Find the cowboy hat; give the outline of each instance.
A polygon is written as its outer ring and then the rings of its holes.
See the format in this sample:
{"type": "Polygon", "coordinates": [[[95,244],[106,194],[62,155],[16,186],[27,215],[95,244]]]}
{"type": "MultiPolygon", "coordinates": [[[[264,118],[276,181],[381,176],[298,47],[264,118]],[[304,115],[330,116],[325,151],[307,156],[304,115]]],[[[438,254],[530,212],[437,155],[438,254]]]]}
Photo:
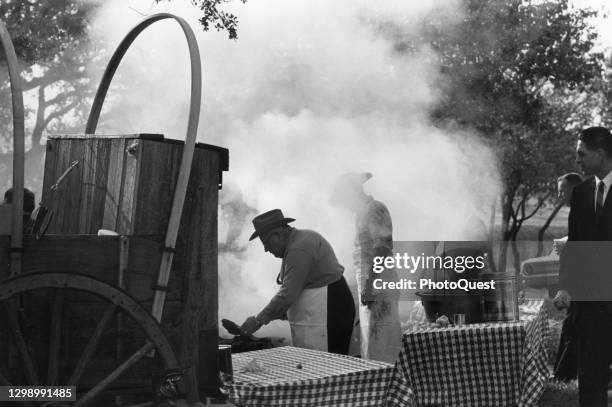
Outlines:
{"type": "Polygon", "coordinates": [[[270,231],[280,226],[283,226],[296,220],[292,218],[285,218],[281,210],[279,209],[274,209],[254,217],[252,221],[255,231],[250,237],[249,242],[259,236],[261,236],[270,231]]]}

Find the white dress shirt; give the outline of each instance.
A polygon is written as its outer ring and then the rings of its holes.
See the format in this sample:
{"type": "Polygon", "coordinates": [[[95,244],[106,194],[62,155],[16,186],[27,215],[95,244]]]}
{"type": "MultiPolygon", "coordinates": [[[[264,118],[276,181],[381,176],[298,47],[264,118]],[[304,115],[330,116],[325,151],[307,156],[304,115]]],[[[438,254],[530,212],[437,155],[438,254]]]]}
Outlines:
{"type": "Polygon", "coordinates": [[[604,183],[603,203],[605,204],[606,199],[609,191],[612,184],[612,171],[610,171],[601,181],[596,175],[595,178],[596,183],[595,186],[595,196],[594,200],[595,204],[595,208],[596,210],[597,202],[597,192],[599,185],[599,184],[602,180],[604,183]]]}

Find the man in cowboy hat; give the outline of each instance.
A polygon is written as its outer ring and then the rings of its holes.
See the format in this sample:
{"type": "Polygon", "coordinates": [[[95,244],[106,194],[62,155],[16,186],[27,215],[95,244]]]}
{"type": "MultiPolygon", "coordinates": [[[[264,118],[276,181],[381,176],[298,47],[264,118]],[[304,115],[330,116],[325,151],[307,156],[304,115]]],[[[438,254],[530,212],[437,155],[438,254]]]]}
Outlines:
{"type": "Polygon", "coordinates": [[[283,260],[277,282],[281,287],[266,307],[258,315],[249,317],[240,328],[248,334],[255,332],[263,325],[286,316],[291,326],[292,341],[295,346],[344,354],[348,353],[355,311],[353,297],[343,276],[344,268],[340,265],[332,248],[328,241],[315,231],[292,228],[289,224],[295,219],[285,218],[280,209],[274,209],[252,219],[255,230],[249,240],[259,237],[266,251],[283,260]]]}
{"type": "Polygon", "coordinates": [[[372,177],[372,173],[348,173],[338,177],[331,201],[347,208],[356,214],[356,234],[353,261],[361,304],[359,308],[361,355],[364,358],[394,363],[398,356],[401,346],[401,326],[399,321],[398,294],[390,290],[374,290],[373,281],[378,278],[388,281],[397,281],[397,276],[393,268],[377,275],[373,271],[373,257],[378,256],[393,256],[392,225],[390,213],[384,204],[365,194],[363,184],[372,177]]]}

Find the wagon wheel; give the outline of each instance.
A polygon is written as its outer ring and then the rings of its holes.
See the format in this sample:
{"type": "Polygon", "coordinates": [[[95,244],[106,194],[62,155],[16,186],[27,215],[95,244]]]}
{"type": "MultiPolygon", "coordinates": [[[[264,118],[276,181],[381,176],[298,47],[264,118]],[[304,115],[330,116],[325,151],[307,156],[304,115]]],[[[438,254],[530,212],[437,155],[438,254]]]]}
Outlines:
{"type": "MultiPolygon", "coordinates": [[[[9,327],[10,334],[5,334],[4,343],[0,333],[0,349],[8,349],[11,342],[14,356],[19,358],[18,362],[10,366],[10,352],[0,352],[0,385],[64,385],[77,386],[77,400],[73,402],[30,402],[31,406],[86,406],[109,405],[108,400],[101,405],[100,398],[109,387],[130,368],[137,364],[158,363],[164,371],[177,371],[178,364],[172,348],[160,327],[151,314],[125,292],[102,281],[83,274],[70,272],[31,272],[1,281],[0,283],[0,319],[6,318],[3,325],[9,327]],[[136,351],[107,368],[104,372],[95,371],[94,375],[102,375],[102,379],[96,378],[94,383],[83,383],[84,373],[88,373],[94,368],[99,369],[94,360],[106,331],[112,330],[111,318],[116,314],[129,317],[123,320],[124,324],[132,323],[146,340],[134,341],[136,351]],[[69,333],[66,329],[71,313],[64,300],[69,296],[77,301],[90,301],[96,310],[102,311],[100,315],[85,315],[88,319],[97,321],[95,329],[85,332],[84,328],[69,333]],[[73,336],[81,333],[81,347],[62,351],[62,345],[79,343],[73,336]],[[46,321],[32,317],[40,314],[41,309],[49,315],[46,321]],[[147,359],[155,349],[156,361],[147,359]],[[43,298],[49,298],[49,306],[45,305],[43,298]]],[[[103,343],[104,349],[108,349],[108,343],[103,343]]]]}

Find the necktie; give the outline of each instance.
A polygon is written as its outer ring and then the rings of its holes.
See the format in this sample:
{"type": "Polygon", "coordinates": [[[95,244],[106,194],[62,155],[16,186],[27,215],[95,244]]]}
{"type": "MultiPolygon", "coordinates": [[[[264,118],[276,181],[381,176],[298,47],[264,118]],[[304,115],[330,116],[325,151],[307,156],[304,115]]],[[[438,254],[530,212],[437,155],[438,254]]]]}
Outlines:
{"type": "Polygon", "coordinates": [[[596,213],[600,213],[603,208],[603,204],[604,200],[603,199],[604,193],[604,189],[605,185],[603,181],[600,181],[598,185],[596,197],[596,213]]]}

